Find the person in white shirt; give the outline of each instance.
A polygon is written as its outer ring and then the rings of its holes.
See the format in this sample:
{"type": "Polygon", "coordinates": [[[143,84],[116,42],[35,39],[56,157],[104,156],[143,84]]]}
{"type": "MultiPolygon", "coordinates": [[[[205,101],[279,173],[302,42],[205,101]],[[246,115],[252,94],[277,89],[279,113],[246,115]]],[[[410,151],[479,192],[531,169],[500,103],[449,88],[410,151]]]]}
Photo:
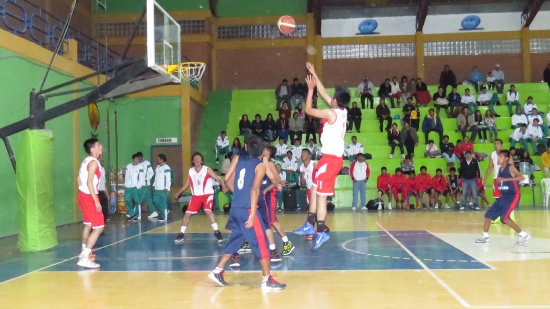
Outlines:
{"type": "Polygon", "coordinates": [[[153,206],[151,190],[152,179],[154,175],[154,172],[151,164],[148,160],[144,160],[142,152],[137,152],[138,159],[141,166],[141,170],[143,171],[143,175],[142,186],[139,193],[143,196],[143,201],[147,204],[148,213],[154,217],[159,216],[154,211],[154,206],[153,206]]]}
{"type": "Polygon", "coordinates": [[[347,156],[347,160],[352,161],[356,160],[356,155],[359,153],[363,153],[364,151],[362,144],[357,142],[357,138],[356,136],[352,136],[351,140],[352,142],[347,147],[345,152],[347,156]]]}
{"type": "Polygon", "coordinates": [[[370,175],[370,170],[368,164],[364,161],[364,157],[362,153],[357,153],[357,160],[352,162],[349,170],[349,174],[353,182],[353,191],[352,210],[356,210],[358,195],[360,195],[361,205],[361,210],[366,210],[366,183],[370,175]]]}
{"type": "Polygon", "coordinates": [[[397,101],[397,105],[398,109],[400,107],[401,99],[401,91],[399,82],[396,76],[395,75],[392,79],[392,80],[390,83],[391,93],[392,97],[396,99],[397,101]]]}
{"type": "Polygon", "coordinates": [[[282,137],[279,137],[278,141],[279,141],[277,145],[276,146],[276,152],[275,159],[279,160],[283,160],[286,156],[287,150],[288,152],[288,147],[282,137]]]}
{"type": "Polygon", "coordinates": [[[294,145],[292,145],[291,149],[293,156],[297,161],[301,160],[301,157],[303,148],[301,144],[301,139],[295,139],[294,141],[294,145]]]}
{"type": "Polygon", "coordinates": [[[435,144],[433,140],[429,140],[427,146],[426,144],[426,148],[425,157],[430,158],[436,158],[441,157],[441,153],[440,153],[438,148],[436,144],[435,144]]]}
{"type": "Polygon", "coordinates": [[[159,222],[165,222],[167,219],[168,210],[167,209],[167,203],[170,197],[170,189],[172,182],[172,172],[170,168],[166,163],[167,159],[165,154],[159,154],[157,157],[157,165],[155,171],[155,177],[153,185],[154,192],[153,193],[153,204],[158,215],[159,222]]]}
{"type": "MultiPolygon", "coordinates": [[[[537,118],[533,118],[533,123],[529,125],[527,131],[529,135],[529,137],[527,141],[531,144],[533,151],[533,153],[537,154],[537,144],[539,144],[548,141],[543,137],[545,137],[542,130],[541,126],[537,125],[539,124],[539,119],[537,118]]],[[[529,149],[525,148],[523,148],[527,151],[529,149]]]]}
{"type": "Polygon", "coordinates": [[[290,102],[291,92],[291,88],[289,84],[288,85],[288,81],[286,78],[282,80],[281,84],[278,85],[275,91],[276,99],[276,111],[280,110],[280,106],[281,102],[290,102]]]}
{"type": "Polygon", "coordinates": [[[494,84],[497,91],[497,93],[501,94],[503,93],[504,83],[504,73],[501,69],[500,65],[496,63],[495,68],[492,72],[492,76],[494,79],[494,84]]]}
{"type": "Polygon", "coordinates": [[[229,140],[227,136],[226,131],[221,131],[220,135],[217,138],[215,147],[216,159],[216,163],[219,163],[219,157],[220,155],[224,155],[230,151],[229,140]]]}
{"type": "Polygon", "coordinates": [[[538,108],[538,107],[533,101],[533,97],[531,96],[529,96],[524,104],[524,111],[527,115],[531,114],[533,108],[539,109],[538,108]]]}
{"type": "Polygon", "coordinates": [[[319,148],[313,139],[309,139],[308,143],[305,148],[309,150],[311,154],[311,158],[314,160],[320,157],[319,153],[319,148]]]}
{"type": "Polygon", "coordinates": [[[282,165],[282,169],[286,171],[287,173],[287,178],[286,178],[289,183],[298,183],[298,176],[296,173],[298,169],[298,163],[291,150],[287,150],[287,155],[283,160],[282,165]]]}
{"type": "Polygon", "coordinates": [[[529,135],[526,124],[521,124],[518,128],[517,127],[511,135],[509,140],[510,142],[510,147],[515,147],[515,146],[518,142],[522,144],[523,148],[526,150],[528,149],[529,135]]]}
{"type": "Polygon", "coordinates": [[[137,221],[141,220],[141,209],[140,205],[143,199],[142,193],[140,195],[140,190],[144,182],[144,175],[142,167],[139,163],[139,158],[137,154],[132,154],[132,162],[126,166],[125,179],[125,185],[124,198],[126,207],[126,211],[127,215],[129,221],[137,221]]]}
{"type": "Polygon", "coordinates": [[[498,115],[494,109],[495,102],[496,104],[498,100],[498,96],[494,95],[493,93],[489,92],[488,91],[486,86],[482,86],[480,89],[480,93],[478,97],[478,101],[479,105],[488,105],[489,109],[495,116],[496,117],[500,117],[500,115],[498,115]]]}
{"type": "Polygon", "coordinates": [[[107,189],[106,188],[106,175],[105,170],[103,166],[103,157],[101,154],[98,159],[99,163],[100,163],[99,168],[100,168],[101,176],[99,179],[98,190],[99,190],[98,195],[102,208],[102,212],[105,220],[109,222],[109,205],[110,197],[107,189]]]}
{"type": "Polygon", "coordinates": [[[373,109],[373,104],[374,100],[373,93],[375,87],[374,86],[369,80],[367,76],[363,77],[363,81],[358,85],[357,90],[361,97],[361,101],[362,109],[365,109],[365,99],[369,99],[368,100],[370,104],[370,109],[373,109]]]}
{"type": "Polygon", "coordinates": [[[461,103],[463,106],[468,108],[470,114],[473,114],[478,107],[476,101],[475,96],[471,95],[470,93],[470,89],[466,89],[465,92],[464,96],[461,97],[461,103]]]}
{"type": "Polygon", "coordinates": [[[521,108],[517,108],[516,110],[516,114],[512,115],[511,124],[512,124],[512,128],[517,128],[522,124],[529,124],[529,121],[526,115],[522,113],[522,109],[521,108]]]}
{"type": "Polygon", "coordinates": [[[508,108],[510,116],[512,116],[513,112],[512,105],[516,105],[516,108],[520,108],[521,106],[519,102],[519,94],[516,90],[514,85],[510,85],[510,88],[506,96],[506,101],[508,108]]]}

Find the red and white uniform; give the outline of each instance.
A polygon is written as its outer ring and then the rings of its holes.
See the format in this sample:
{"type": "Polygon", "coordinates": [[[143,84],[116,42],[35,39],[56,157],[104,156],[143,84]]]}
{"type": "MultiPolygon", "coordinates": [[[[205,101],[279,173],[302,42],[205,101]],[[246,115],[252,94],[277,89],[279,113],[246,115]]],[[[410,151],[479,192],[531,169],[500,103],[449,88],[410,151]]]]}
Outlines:
{"type": "Polygon", "coordinates": [[[315,183],[315,178],[316,170],[314,167],[316,161],[310,160],[308,166],[305,166],[305,164],[301,164],[299,169],[300,173],[302,173],[306,183],[307,191],[307,199],[309,205],[309,203],[311,192],[311,187],[316,184],[315,183]]]}
{"type": "Polygon", "coordinates": [[[80,182],[79,188],[78,203],[81,210],[84,224],[91,225],[93,229],[102,228],[104,225],[104,217],[101,210],[97,211],[95,204],[87,184],[88,178],[88,165],[94,160],[97,164],[97,168],[93,177],[93,185],[94,193],[98,194],[101,175],[101,166],[98,160],[93,157],[89,156],[82,161],[78,175],[80,182]]]}
{"type": "Polygon", "coordinates": [[[501,195],[500,190],[499,192],[498,183],[494,180],[499,177],[498,176],[499,171],[501,166],[498,163],[498,155],[496,151],[495,151],[491,154],[490,158],[493,164],[493,174],[494,178],[493,185],[493,197],[498,199],[501,195]]]}
{"type": "Polygon", "coordinates": [[[345,109],[333,108],[332,110],[336,115],[336,119],[333,123],[329,123],[327,119],[323,120],[321,140],[322,146],[321,151],[323,155],[320,160],[319,159],[315,183],[317,187],[317,193],[323,195],[332,196],[334,192],[334,188],[336,177],[342,168],[343,166],[343,156],[345,148],[344,141],[344,136],[346,132],[347,112],[345,109]]]}
{"type": "Polygon", "coordinates": [[[213,196],[214,192],[211,181],[209,181],[210,177],[208,173],[208,167],[203,165],[201,169],[197,171],[194,166],[189,169],[188,178],[192,194],[192,198],[187,208],[186,212],[194,214],[203,207],[204,210],[212,211],[213,200],[213,196]]]}
{"type": "Polygon", "coordinates": [[[395,173],[391,178],[391,190],[396,201],[402,200],[406,200],[408,192],[408,181],[406,175],[402,174],[399,176],[395,173]],[[401,193],[401,199],[399,199],[399,193],[401,193]]]}

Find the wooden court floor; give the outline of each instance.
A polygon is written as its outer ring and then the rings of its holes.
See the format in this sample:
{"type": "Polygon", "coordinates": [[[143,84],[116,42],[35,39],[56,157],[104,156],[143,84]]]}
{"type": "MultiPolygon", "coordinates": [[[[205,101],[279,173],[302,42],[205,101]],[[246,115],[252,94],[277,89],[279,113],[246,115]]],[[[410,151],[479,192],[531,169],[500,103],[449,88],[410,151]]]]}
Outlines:
{"type": "MultiPolygon", "coordinates": [[[[260,277],[258,265],[252,256],[244,255],[240,271],[226,268],[226,279],[231,285],[222,289],[207,278],[208,271],[214,267],[223,251],[223,244],[217,245],[206,217],[201,214],[192,218],[185,244],[175,246],[172,241],[179,229],[181,214],[175,215],[167,225],[144,219],[141,223],[128,224],[121,218],[113,218],[98,244],[98,263],[103,264],[100,271],[81,270],[76,266],[81,226],[77,224],[58,228],[59,246],[44,252],[24,254],[16,252],[14,238],[0,239],[0,308],[176,308],[286,308],[290,307],[341,308],[550,308],[550,211],[543,209],[526,208],[516,212],[516,220],[533,236],[525,247],[514,247],[515,236],[508,227],[498,224],[491,226],[491,242],[487,244],[474,244],[482,226],[482,212],[432,211],[408,212],[362,212],[340,211],[329,215],[327,222],[331,229],[331,239],[320,249],[313,252],[311,242],[295,235],[288,235],[298,249],[271,268],[277,279],[289,285],[285,291],[263,293],[259,287],[260,277]]],[[[287,232],[303,224],[304,214],[280,214],[278,218],[287,232]]],[[[220,226],[224,226],[228,216],[219,215],[220,226]]]]}

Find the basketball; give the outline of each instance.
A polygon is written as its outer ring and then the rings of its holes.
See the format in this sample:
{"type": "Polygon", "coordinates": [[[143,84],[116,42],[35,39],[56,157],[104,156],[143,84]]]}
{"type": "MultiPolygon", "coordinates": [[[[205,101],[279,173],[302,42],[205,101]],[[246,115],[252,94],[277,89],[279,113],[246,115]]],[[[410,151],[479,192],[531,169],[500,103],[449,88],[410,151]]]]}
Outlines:
{"type": "Polygon", "coordinates": [[[279,29],[281,33],[286,34],[290,34],[295,30],[296,26],[296,24],[294,18],[290,16],[286,15],[281,17],[280,17],[277,24],[279,29]]]}

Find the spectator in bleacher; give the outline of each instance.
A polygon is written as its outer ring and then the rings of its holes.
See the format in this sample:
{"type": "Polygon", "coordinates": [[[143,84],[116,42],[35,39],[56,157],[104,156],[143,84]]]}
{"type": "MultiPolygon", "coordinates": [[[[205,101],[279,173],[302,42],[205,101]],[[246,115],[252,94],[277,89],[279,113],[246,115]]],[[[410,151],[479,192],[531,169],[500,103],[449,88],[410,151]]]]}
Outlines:
{"type": "Polygon", "coordinates": [[[450,142],[449,141],[449,136],[445,135],[440,145],[440,148],[442,157],[446,159],[447,163],[447,167],[453,167],[457,158],[455,154],[454,153],[454,145],[450,142]]]}
{"type": "Polygon", "coordinates": [[[414,164],[414,163],[410,156],[407,155],[401,162],[400,167],[401,165],[401,171],[406,175],[408,175],[415,171],[414,164]]]}
{"type": "Polygon", "coordinates": [[[513,133],[511,134],[509,139],[511,148],[512,147],[516,147],[514,146],[518,143],[522,143],[523,149],[528,150],[529,134],[527,130],[527,125],[523,123],[522,122],[519,127],[515,129],[513,133]]]}
{"type": "Polygon", "coordinates": [[[522,123],[523,124],[528,125],[529,123],[527,116],[524,114],[523,113],[521,108],[516,108],[516,114],[512,115],[511,123],[513,129],[520,127],[522,123]]]}
{"type": "MultiPolygon", "coordinates": [[[[498,115],[494,109],[494,105],[499,102],[498,101],[498,95],[495,94],[487,91],[487,87],[483,86],[481,88],[481,92],[478,97],[478,104],[482,106],[483,106],[487,105],[492,112],[494,113],[495,117],[500,117],[500,115],[498,115]]],[[[477,111],[477,107],[476,105],[476,109],[477,111]]]]}
{"type": "MultiPolygon", "coordinates": [[[[537,125],[539,124],[539,120],[538,118],[534,118],[532,124],[529,125],[527,131],[529,135],[528,141],[531,145],[533,150],[533,154],[537,155],[537,145],[540,144],[548,142],[543,133],[541,126],[537,125]]],[[[525,150],[529,150],[526,147],[525,150]]]]}
{"type": "Polygon", "coordinates": [[[387,124],[384,130],[388,131],[391,125],[391,113],[389,107],[385,104],[385,99],[381,97],[380,102],[376,109],[376,114],[379,121],[379,128],[380,132],[383,132],[383,122],[387,120],[387,124]]]}
{"type": "Polygon", "coordinates": [[[547,147],[545,152],[541,155],[541,163],[543,167],[544,177],[545,178],[550,178],[550,147],[547,147]]]}
{"type": "Polygon", "coordinates": [[[350,161],[352,161],[356,160],[356,155],[364,152],[364,148],[363,148],[362,144],[357,142],[357,138],[356,136],[352,136],[351,140],[351,144],[349,144],[346,148],[345,152],[347,156],[346,158],[350,161]]]}
{"type": "Polygon", "coordinates": [[[533,102],[533,97],[531,96],[529,96],[524,104],[524,110],[525,114],[530,115],[533,108],[537,108],[538,110],[538,106],[533,102]]]}
{"type": "Polygon", "coordinates": [[[227,136],[226,131],[221,131],[220,135],[217,137],[216,142],[215,149],[216,159],[216,163],[219,163],[219,155],[224,155],[228,153],[230,151],[229,140],[227,136]]]}
{"type": "Polygon", "coordinates": [[[461,103],[462,107],[467,107],[468,109],[469,113],[473,114],[478,107],[476,101],[475,96],[471,95],[470,93],[470,89],[466,88],[468,89],[465,89],[465,95],[461,97],[461,103]]]}
{"type": "Polygon", "coordinates": [[[296,138],[294,141],[293,145],[291,146],[290,151],[292,151],[293,156],[297,161],[299,164],[303,163],[299,161],[301,161],[302,151],[304,148],[301,143],[301,139],[296,138]]]}
{"type": "Polygon", "coordinates": [[[431,179],[432,179],[431,175],[427,173],[427,169],[425,165],[420,168],[420,174],[415,177],[416,185],[416,187],[418,191],[419,198],[423,208],[426,208],[426,204],[424,203],[423,198],[424,194],[428,194],[429,195],[431,191],[431,179]]]}
{"type": "Polygon", "coordinates": [[[449,207],[448,203],[449,193],[447,189],[448,185],[447,182],[446,177],[442,175],[442,171],[439,167],[436,170],[436,175],[433,176],[431,185],[432,189],[430,193],[430,203],[429,208],[433,208],[437,209],[440,208],[444,208],[440,204],[439,197],[442,196],[445,198],[445,208],[448,209],[449,207]]]}
{"type": "Polygon", "coordinates": [[[264,129],[263,122],[261,119],[261,116],[258,114],[256,114],[255,117],[250,126],[252,133],[261,137],[263,137],[264,133],[264,129]]]}
{"type": "Polygon", "coordinates": [[[456,175],[456,171],[455,167],[451,167],[449,170],[449,175],[447,175],[447,182],[448,186],[449,194],[453,203],[457,205],[460,198],[460,187],[458,184],[458,175],[456,175]]]}
{"type": "Polygon", "coordinates": [[[410,197],[413,196],[415,197],[416,205],[416,209],[420,209],[421,197],[418,190],[417,185],[416,175],[414,171],[412,171],[407,179],[408,189],[407,199],[405,207],[407,209],[415,209],[410,207],[410,197]]]}
{"type": "Polygon", "coordinates": [[[370,105],[370,109],[373,109],[374,96],[373,95],[374,89],[375,87],[369,80],[367,76],[363,77],[363,81],[358,85],[357,90],[360,95],[362,109],[365,109],[365,101],[367,98],[370,105]]]}
{"type": "MultiPolygon", "coordinates": [[[[391,175],[387,173],[387,171],[386,167],[382,167],[381,170],[381,174],[378,176],[377,181],[378,196],[377,199],[380,203],[382,200],[383,195],[387,195],[388,203],[388,209],[392,210],[391,203],[391,195],[392,197],[391,188],[391,179],[392,181],[391,175]]],[[[381,207],[379,207],[378,210],[381,210],[381,207]]]]}
{"type": "Polygon", "coordinates": [[[489,109],[485,113],[484,123],[489,133],[489,136],[492,143],[494,139],[498,138],[498,131],[496,123],[496,119],[493,114],[489,109]]]}
{"type": "Polygon", "coordinates": [[[473,209],[480,210],[478,203],[478,192],[477,183],[476,179],[481,173],[478,162],[473,156],[472,151],[466,151],[464,160],[461,161],[459,172],[459,177],[462,178],[462,203],[459,210],[464,210],[464,205],[467,205],[468,201],[468,198],[470,194],[473,202],[473,209]]]}
{"type": "Polygon", "coordinates": [[[379,87],[378,95],[380,99],[389,99],[391,103],[391,107],[394,108],[394,99],[392,95],[390,80],[389,78],[386,78],[384,82],[379,87]]]}
{"type": "Polygon", "coordinates": [[[423,82],[421,78],[417,78],[416,83],[416,90],[415,95],[417,104],[420,105],[427,105],[431,100],[431,96],[427,88],[427,85],[423,82]]]}
{"type": "Polygon", "coordinates": [[[296,183],[298,182],[298,178],[296,174],[298,170],[298,164],[297,159],[293,156],[293,152],[290,150],[288,150],[286,156],[283,160],[281,167],[282,169],[286,171],[287,175],[287,181],[292,183],[296,183]]]}
{"type": "Polygon", "coordinates": [[[495,68],[492,72],[492,77],[494,78],[494,82],[497,93],[501,94],[503,93],[504,83],[504,79],[505,79],[503,70],[501,70],[501,68],[499,64],[497,64],[496,63],[495,68]]]}
{"type": "Polygon", "coordinates": [[[411,78],[407,83],[404,93],[407,97],[408,98],[413,98],[415,97],[416,89],[416,80],[413,78],[411,78]]]}
{"type": "Polygon", "coordinates": [[[307,88],[304,84],[300,83],[298,78],[294,78],[293,80],[293,84],[291,86],[291,96],[290,100],[292,104],[292,105],[295,109],[299,106],[297,105],[304,102],[307,90],[307,88]]]}
{"type": "Polygon", "coordinates": [[[543,72],[543,81],[547,83],[550,88],[550,63],[548,63],[546,68],[543,72]]]}
{"type": "Polygon", "coordinates": [[[411,157],[411,158],[414,157],[414,150],[415,148],[418,144],[419,140],[418,135],[415,128],[411,127],[406,121],[404,124],[403,130],[400,133],[401,142],[405,147],[407,151],[407,155],[411,157]]]}
{"type": "Polygon", "coordinates": [[[520,105],[519,100],[519,93],[515,90],[515,85],[511,84],[506,96],[506,104],[507,104],[510,116],[512,116],[513,112],[512,105],[515,105],[517,109],[518,108],[522,106],[520,105]]]}
{"type": "Polygon", "coordinates": [[[457,116],[456,121],[457,128],[461,133],[463,138],[465,137],[467,132],[472,132],[471,137],[473,141],[477,135],[477,128],[475,125],[473,114],[469,116],[469,112],[467,108],[463,108],[461,113],[457,116]]]}
{"type": "Polygon", "coordinates": [[[424,154],[426,158],[437,158],[441,157],[441,153],[436,145],[433,140],[429,140],[426,146],[426,150],[424,154]]]}
{"type": "Polygon", "coordinates": [[[440,108],[444,107],[447,117],[449,117],[449,112],[448,108],[449,104],[449,101],[445,93],[444,88],[440,86],[437,92],[433,94],[432,100],[434,101],[434,105],[436,106],[436,112],[439,116],[440,110],[440,108]]]}
{"type": "Polygon", "coordinates": [[[311,157],[312,160],[316,160],[319,156],[320,158],[320,151],[318,147],[313,138],[308,140],[308,145],[307,143],[306,148],[310,151],[311,157]]]}
{"type": "Polygon", "coordinates": [[[391,147],[391,151],[389,156],[390,160],[392,158],[396,147],[399,147],[401,154],[402,159],[406,158],[405,157],[405,154],[403,144],[401,140],[400,133],[400,132],[397,128],[397,124],[393,123],[391,128],[388,132],[388,142],[391,147]]]}
{"type": "Polygon", "coordinates": [[[493,75],[492,71],[488,71],[486,79],[488,90],[495,90],[495,77],[493,77],[493,75]]]}
{"type": "Polygon", "coordinates": [[[421,115],[420,114],[420,110],[417,104],[415,105],[415,109],[411,110],[410,115],[410,126],[416,130],[417,131],[419,130],[420,120],[421,115]]]}
{"type": "Polygon", "coordinates": [[[362,118],[362,114],[361,110],[357,107],[357,102],[353,101],[355,102],[352,102],[352,107],[350,110],[350,119],[351,117],[350,126],[350,130],[353,130],[353,125],[355,125],[355,130],[356,128],[357,133],[360,133],[361,122],[362,118]]]}
{"type": "MultiPolygon", "coordinates": [[[[483,142],[487,142],[487,128],[485,124],[484,118],[480,110],[477,110],[474,115],[474,124],[480,137],[480,142],[485,143],[483,142]]],[[[490,110],[486,110],[489,111],[490,113],[490,110]]]]}
{"type": "Polygon", "coordinates": [[[291,143],[294,144],[295,138],[301,140],[302,138],[304,123],[304,119],[298,117],[298,113],[294,112],[293,116],[289,121],[289,132],[291,143]]]}
{"type": "Polygon", "coordinates": [[[412,96],[411,98],[410,96],[406,98],[406,103],[403,107],[402,110],[403,112],[402,123],[403,125],[406,121],[407,122],[410,124],[410,120],[411,112],[416,109],[416,107],[412,102],[412,96]]]}
{"type": "Polygon", "coordinates": [[[530,125],[531,124],[532,124],[534,119],[538,119],[539,120],[538,125],[542,130],[544,137],[549,136],[548,131],[548,126],[544,125],[543,119],[541,115],[538,113],[538,109],[537,108],[533,108],[531,112],[531,115],[527,116],[530,125]]]}
{"type": "Polygon", "coordinates": [[[289,132],[289,122],[287,118],[285,113],[281,113],[283,114],[280,114],[280,118],[276,121],[277,133],[278,138],[283,138],[284,142],[286,143],[288,138],[289,132]]]}
{"type": "Polygon", "coordinates": [[[276,150],[275,159],[279,160],[283,160],[286,156],[287,151],[289,150],[287,145],[285,139],[279,136],[278,143],[276,146],[276,150]]]}
{"type": "Polygon", "coordinates": [[[404,103],[407,102],[407,98],[411,96],[411,92],[407,93],[407,88],[409,84],[407,76],[402,76],[399,86],[400,87],[401,95],[402,98],[404,103]]]}
{"type": "Polygon", "coordinates": [[[227,172],[230,166],[231,162],[231,160],[233,155],[231,152],[226,154],[224,159],[222,162],[221,171],[221,175],[224,176],[227,172]]]}
{"type": "Polygon", "coordinates": [[[280,110],[281,102],[289,102],[291,94],[291,88],[289,84],[288,85],[288,81],[285,77],[282,81],[276,88],[275,92],[276,98],[276,111],[280,110]]]}
{"type": "Polygon", "coordinates": [[[317,134],[319,126],[318,121],[317,119],[312,117],[308,115],[305,119],[304,129],[305,129],[306,140],[310,141],[310,134],[315,144],[317,141],[317,134]]]}
{"type": "MultiPolygon", "coordinates": [[[[397,101],[397,106],[399,109],[401,102],[401,89],[400,84],[396,76],[395,75],[392,79],[391,83],[390,81],[391,94],[393,98],[397,101]]],[[[394,106],[392,101],[392,103],[392,109],[394,106]]]]}
{"type": "Polygon", "coordinates": [[[479,87],[483,82],[483,76],[481,72],[479,71],[477,66],[474,66],[472,71],[470,74],[470,83],[473,84],[476,90],[476,92],[479,92],[479,87]]]}
{"type": "Polygon", "coordinates": [[[474,153],[474,149],[473,151],[474,146],[473,142],[467,137],[469,136],[465,136],[463,139],[461,146],[461,148],[463,152],[464,153],[468,151],[470,151],[473,153],[474,153]]]}
{"type": "Polygon", "coordinates": [[[349,106],[346,106],[345,109],[347,114],[346,125],[346,131],[347,133],[351,133],[351,129],[352,123],[350,110],[349,106]]]}
{"type": "Polygon", "coordinates": [[[247,114],[243,114],[240,121],[239,122],[239,134],[242,136],[247,136],[249,133],[250,135],[250,122],[247,114]]]}
{"type": "Polygon", "coordinates": [[[276,135],[277,125],[273,118],[272,114],[268,113],[264,122],[264,135],[268,142],[272,142],[276,139],[276,135]]]}
{"type": "Polygon", "coordinates": [[[456,81],[456,77],[453,71],[451,70],[449,65],[444,65],[443,71],[441,72],[440,77],[440,81],[439,86],[443,88],[444,92],[442,93],[446,94],[447,88],[449,85],[453,87],[456,87],[457,85],[456,81]]]}
{"type": "Polygon", "coordinates": [[[349,174],[353,182],[353,191],[352,206],[352,210],[356,210],[358,195],[360,195],[360,205],[362,210],[366,210],[366,184],[370,175],[370,170],[368,164],[364,161],[364,157],[362,153],[359,153],[356,160],[351,163],[349,170],[349,174]]]}
{"type": "Polygon", "coordinates": [[[241,143],[239,138],[235,138],[230,148],[230,151],[232,155],[239,155],[241,151],[242,147],[241,143]]]}
{"type": "Polygon", "coordinates": [[[441,120],[439,116],[435,114],[434,108],[430,108],[429,111],[428,115],[426,115],[423,121],[422,126],[422,130],[425,136],[425,142],[427,145],[429,137],[428,139],[428,137],[430,132],[434,131],[438,133],[439,135],[439,141],[443,140],[442,139],[443,133],[443,128],[441,120]]]}
{"type": "MultiPolygon", "coordinates": [[[[277,211],[283,211],[283,197],[282,192],[283,190],[279,191],[278,191],[276,195],[277,207],[277,211]]],[[[281,180],[281,183],[283,186],[286,185],[286,172],[283,170],[282,169],[280,164],[276,164],[277,171],[279,172],[279,176],[281,180]]]]}
{"type": "Polygon", "coordinates": [[[391,190],[393,194],[394,199],[396,203],[396,208],[399,209],[403,208],[403,203],[407,200],[408,188],[408,182],[406,176],[402,172],[400,168],[396,168],[391,180],[391,190]],[[401,194],[401,198],[399,198],[399,194],[401,194]]]}
{"type": "Polygon", "coordinates": [[[288,121],[291,117],[291,109],[289,106],[288,102],[284,101],[286,102],[283,102],[282,107],[278,110],[279,114],[279,119],[283,113],[284,114],[285,114],[286,117],[285,117],[288,121]]]}
{"type": "Polygon", "coordinates": [[[462,142],[462,140],[458,139],[456,142],[456,146],[454,147],[454,151],[453,151],[455,155],[459,161],[463,159],[462,142]]]}
{"type": "Polygon", "coordinates": [[[460,107],[462,106],[461,101],[462,98],[458,92],[456,87],[454,87],[448,97],[449,104],[450,108],[450,117],[451,117],[455,118],[460,111],[460,107]]]}

